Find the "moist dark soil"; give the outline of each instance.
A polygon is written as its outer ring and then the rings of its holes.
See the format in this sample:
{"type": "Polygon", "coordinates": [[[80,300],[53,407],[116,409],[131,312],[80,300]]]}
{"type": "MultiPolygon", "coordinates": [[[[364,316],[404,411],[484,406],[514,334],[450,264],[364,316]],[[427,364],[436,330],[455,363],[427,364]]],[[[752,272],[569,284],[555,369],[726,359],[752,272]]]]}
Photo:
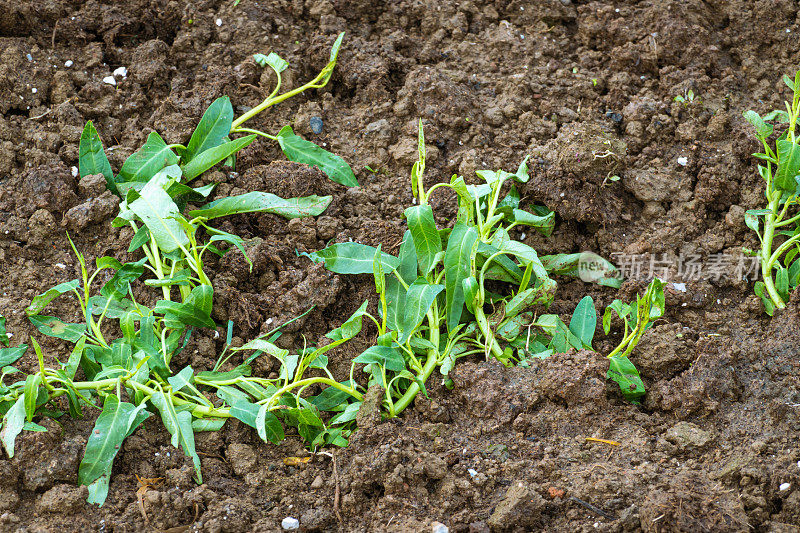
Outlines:
{"type": "MultiPolygon", "coordinates": [[[[334,201],[323,217],[289,222],[271,215],[237,215],[221,226],[246,238],[254,269],[232,253],[211,265],[217,322],[235,321],[234,343],[244,342],[315,305],[314,311],[291,325],[279,342],[295,348],[337,326],[372,293],[370,277],[337,277],[297,254],[349,239],[395,251],[405,229],[401,211],[412,203],[408,173],[415,158],[416,122],[422,118],[429,147],[428,181],[446,181],[456,172],[472,180],[476,168],[513,169],[529,154],[533,178],[522,190],[525,203],[541,202],[558,213],[554,237],[525,236],[540,253],[593,251],[602,254],[651,254],[674,263],[685,257],[741,256],[741,247],[757,247],[744,222],[744,210],[762,207],[762,184],[750,154],[757,150],[741,111],[779,108],[789,92],[779,77],[800,67],[800,10],[793,0],[493,1],[242,0],[158,1],[0,0],[0,308],[17,343],[35,331],[23,316],[32,297],[78,272],[65,229],[90,262],[104,254],[126,259],[131,230],[111,228],[117,200],[105,191],[79,186],[76,174],[79,135],[86,120],[94,120],[116,170],[153,129],[170,142],[185,142],[208,104],[227,94],[240,114],[270,92],[274,78],[252,61],[252,53],[275,50],[290,62],[283,86],[296,87],[323,67],[336,33],[347,32],[334,76],[327,88],[289,100],[256,120],[255,126],[272,133],[289,122],[298,133],[347,159],[362,187],[336,186],[315,169],[285,161],[276,143],[257,141],[240,153],[235,170],[207,172],[202,181],[220,183],[217,196],[261,190],[281,195],[332,194],[334,201]],[[122,65],[129,73],[114,86],[101,81],[122,65]],[[323,119],[323,133],[312,133],[310,118],[323,119]]],[[[96,412],[81,420],[41,420],[48,432],[22,434],[14,459],[0,458],[0,531],[279,532],[283,517],[297,517],[302,531],[436,531],[437,521],[455,532],[516,531],[728,531],[784,533],[800,531],[800,390],[800,297],[771,319],[765,315],[748,279],[732,276],[684,280],[674,268],[666,277],[687,286],[667,290],[667,311],[631,356],[649,389],[643,405],[628,404],[605,378],[606,354],[618,338],[598,335],[597,350],[552,356],[528,368],[504,368],[495,362],[468,358],[453,371],[453,391],[434,380],[403,416],[357,429],[348,448],[324,450],[307,463],[287,467],[283,458],[309,455],[295,434],[279,446],[263,444],[251,429],[232,419],[221,432],[197,434],[205,484],[194,484],[191,465],[152,417],[126,441],[115,463],[108,500],[102,508],[85,503],[86,489],[77,484],[77,470],[96,412]],[[161,479],[140,492],[138,478],[161,479]]],[[[562,278],[553,310],[567,318],[580,297],[591,293],[599,307],[634,296],[648,280],[628,280],[620,291],[562,278]]],[[[208,369],[223,346],[225,331],[196,334],[174,365],[208,369]]],[[[346,373],[351,358],[374,340],[375,330],[368,329],[331,359],[334,372],[346,373]]],[[[442,193],[433,205],[442,225],[455,213],[454,199],[442,193]]],[[[40,339],[49,358],[63,359],[70,348],[54,339],[40,339]]],[[[77,319],[76,308],[67,300],[54,302],[54,315],[77,319]]],[[[254,366],[255,375],[270,375],[278,366],[261,357],[254,366]]],[[[16,366],[32,371],[36,361],[28,356],[16,366]]]]}

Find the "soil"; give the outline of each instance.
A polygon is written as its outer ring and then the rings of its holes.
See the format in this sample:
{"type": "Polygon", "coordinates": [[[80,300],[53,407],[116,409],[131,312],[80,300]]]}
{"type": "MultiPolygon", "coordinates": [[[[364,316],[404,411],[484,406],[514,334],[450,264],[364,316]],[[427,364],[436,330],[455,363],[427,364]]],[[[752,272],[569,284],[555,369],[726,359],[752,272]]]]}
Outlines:
{"type": "MultiPolygon", "coordinates": [[[[327,88],[295,98],[257,119],[255,126],[272,133],[288,122],[300,134],[347,159],[363,187],[339,187],[314,169],[286,162],[275,143],[257,141],[240,154],[235,172],[209,172],[202,180],[220,182],[218,196],[262,189],[282,196],[331,193],[335,199],[323,217],[289,222],[271,215],[238,215],[221,226],[246,238],[255,270],[233,253],[211,265],[217,323],[234,320],[237,344],[317,305],[279,340],[295,348],[337,326],[371,294],[371,278],[335,276],[296,253],[351,239],[395,251],[405,227],[400,214],[412,202],[408,178],[421,116],[429,146],[428,180],[445,181],[455,172],[473,179],[476,168],[515,169],[524,155],[531,155],[532,180],[522,189],[525,201],[544,203],[558,214],[553,238],[525,237],[541,254],[590,250],[602,254],[651,254],[672,264],[691,256],[706,262],[757,244],[744,223],[744,210],[761,207],[762,184],[750,154],[758,148],[740,114],[750,107],[762,112],[781,106],[788,92],[779,77],[800,67],[800,7],[792,0],[585,0],[490,1],[244,0],[154,1],[0,0],[0,309],[17,341],[35,332],[23,315],[32,297],[78,272],[64,229],[90,261],[105,254],[125,259],[130,230],[110,228],[116,204],[108,192],[74,178],[79,136],[86,120],[94,120],[116,170],[154,128],[169,142],[186,142],[205,108],[218,96],[229,95],[238,113],[259,103],[275,80],[250,58],[257,52],[278,51],[292,66],[283,74],[286,88],[297,86],[321,69],[337,32],[347,31],[336,72],[327,88]],[[101,81],[122,65],[129,73],[114,86],[101,81]],[[312,133],[310,118],[323,119],[323,133],[312,133]],[[693,101],[674,101],[692,90],[693,101]]],[[[685,279],[673,268],[666,277],[687,286],[668,290],[666,313],[632,355],[649,390],[642,406],[628,404],[604,377],[611,341],[598,332],[597,353],[584,351],[554,356],[529,368],[508,368],[478,359],[466,360],[453,371],[453,391],[434,380],[402,417],[362,426],[345,449],[326,450],[307,463],[287,467],[283,458],[308,455],[296,435],[277,446],[263,444],[251,429],[233,420],[217,433],[197,434],[205,484],[195,485],[190,464],[152,417],[127,440],[115,463],[108,500],[102,508],[85,503],[86,489],[77,484],[77,468],[94,417],[40,421],[49,431],[21,435],[14,460],[0,459],[0,531],[198,531],[209,532],[280,531],[283,517],[296,517],[302,531],[442,531],[437,522],[456,532],[515,531],[738,531],[784,533],[800,531],[800,391],[800,295],[772,319],[765,315],[749,281],[732,276],[685,279]],[[162,478],[137,498],[138,478],[162,478]]],[[[563,278],[553,310],[567,318],[581,296],[591,293],[599,308],[644,288],[646,279],[627,281],[620,292],[563,278]]],[[[212,366],[225,335],[222,328],[195,336],[175,365],[212,366]]],[[[368,328],[332,360],[339,374],[376,334],[368,328]]],[[[441,194],[433,205],[443,225],[455,212],[453,197],[441,194]]],[[[48,358],[64,358],[67,345],[40,337],[48,358]]],[[[52,314],[78,317],[71,302],[58,300],[52,314]]],[[[266,376],[278,368],[259,358],[253,373],[266,376]]],[[[26,359],[16,366],[31,371],[36,360],[26,359]]]]}

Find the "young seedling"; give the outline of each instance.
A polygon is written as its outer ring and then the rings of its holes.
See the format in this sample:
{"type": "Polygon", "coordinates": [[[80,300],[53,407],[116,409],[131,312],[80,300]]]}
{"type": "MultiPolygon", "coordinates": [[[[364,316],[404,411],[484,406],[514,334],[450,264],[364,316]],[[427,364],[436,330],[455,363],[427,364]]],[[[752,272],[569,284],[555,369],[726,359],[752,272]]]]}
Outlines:
{"type": "Polygon", "coordinates": [[[645,388],[638,371],[630,360],[629,356],[640,340],[645,331],[650,328],[657,319],[663,316],[665,308],[665,299],[663,289],[666,283],[655,277],[648,287],[643,296],[637,295],[636,302],[626,303],[616,299],[605,310],[602,321],[604,331],[607,336],[610,331],[613,314],[617,315],[622,321],[624,326],[624,332],[622,341],[608,356],[610,366],[607,377],[618,384],[624,397],[630,401],[635,403],[646,394],[645,388]]]}
{"type": "Polygon", "coordinates": [[[756,136],[763,146],[763,151],[752,155],[764,161],[765,165],[758,165],[758,172],[765,182],[766,208],[746,211],[745,224],[757,234],[761,245],[756,254],[760,261],[762,280],[755,284],[755,293],[761,298],[767,313],[771,316],[775,309],[785,308],[790,293],[800,284],[800,213],[797,206],[800,193],[800,149],[796,130],[800,108],[800,71],[797,71],[794,80],[784,75],[783,80],[793,93],[792,103],[786,102],[786,110],[775,110],[763,116],[751,110],[744,112],[744,118],[754,126],[756,136]],[[786,130],[776,139],[774,150],[768,141],[774,130],[773,126],[766,122],[773,120],[787,125],[786,130]],[[763,231],[761,224],[763,216],[763,231]]]}

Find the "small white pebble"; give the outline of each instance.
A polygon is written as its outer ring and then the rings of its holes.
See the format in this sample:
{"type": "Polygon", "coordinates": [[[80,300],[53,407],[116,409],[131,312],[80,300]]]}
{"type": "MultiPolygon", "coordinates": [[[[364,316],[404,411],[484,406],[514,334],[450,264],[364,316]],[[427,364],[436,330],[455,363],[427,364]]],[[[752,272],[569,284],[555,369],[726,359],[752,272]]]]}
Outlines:
{"type": "Polygon", "coordinates": [[[268,318],[270,319],[267,319],[265,323],[267,324],[265,325],[269,325],[273,323],[273,319],[272,318],[268,318]]]}
{"type": "Polygon", "coordinates": [[[477,477],[478,472],[474,469],[470,468],[468,471],[469,474],[473,479],[476,475],[477,477]]]}
{"type": "Polygon", "coordinates": [[[114,77],[115,76],[105,76],[102,81],[107,84],[114,86],[116,86],[116,81],[114,77]]]}
{"type": "Polygon", "coordinates": [[[520,234],[520,240],[524,240],[526,237],[526,233],[524,232],[520,234]]]}
{"type": "Polygon", "coordinates": [[[300,523],[296,518],[290,517],[285,517],[281,523],[281,527],[285,530],[294,530],[299,529],[300,523]]]}
{"type": "Polygon", "coordinates": [[[686,285],[686,283],[673,283],[672,285],[675,290],[682,292],[687,292],[686,285]]]}
{"type": "Polygon", "coordinates": [[[33,60],[32,56],[29,52],[26,56],[26,57],[30,63],[31,60],[32,62],[33,60]]]}
{"type": "Polygon", "coordinates": [[[682,166],[687,166],[688,162],[688,158],[684,156],[682,156],[677,158],[677,163],[682,166]]]}
{"type": "Polygon", "coordinates": [[[113,74],[116,78],[117,76],[123,78],[127,77],[128,72],[126,67],[122,66],[120,67],[119,67],[113,71],[113,74]]]}
{"type": "Polygon", "coordinates": [[[7,332],[6,335],[9,339],[13,337],[14,336],[13,333],[7,332]]]}
{"type": "Polygon", "coordinates": [[[218,331],[215,331],[214,334],[214,338],[217,339],[221,336],[220,335],[218,331]]]}
{"type": "Polygon", "coordinates": [[[560,192],[560,197],[564,197],[565,195],[565,194],[563,191],[561,194],[560,192]]]}
{"type": "Polygon", "coordinates": [[[441,523],[437,521],[431,523],[431,532],[434,533],[449,533],[449,529],[446,525],[441,523]]]}
{"type": "Polygon", "coordinates": [[[791,488],[791,484],[787,482],[783,483],[779,486],[779,491],[781,491],[781,492],[789,490],[791,488]]]}
{"type": "Polygon", "coordinates": [[[800,468],[800,461],[798,461],[797,464],[798,468],[800,468]]]}
{"type": "Polygon", "coordinates": [[[66,269],[66,265],[63,263],[56,263],[55,266],[56,267],[63,270],[64,269],[66,269]]]}
{"type": "Polygon", "coordinates": [[[79,172],[78,167],[72,166],[71,168],[71,172],[73,177],[77,177],[79,172]]]}
{"type": "Polygon", "coordinates": [[[721,299],[717,299],[716,302],[717,304],[721,304],[721,299]]]}
{"type": "Polygon", "coordinates": [[[38,89],[34,87],[33,89],[32,87],[32,93],[35,94],[38,92],[38,89]]]}
{"type": "Polygon", "coordinates": [[[64,64],[64,66],[68,68],[72,66],[75,63],[71,60],[67,60],[64,64]]]}
{"type": "Polygon", "coordinates": [[[221,18],[217,18],[215,22],[218,27],[222,26],[222,22],[223,23],[221,18]]]}

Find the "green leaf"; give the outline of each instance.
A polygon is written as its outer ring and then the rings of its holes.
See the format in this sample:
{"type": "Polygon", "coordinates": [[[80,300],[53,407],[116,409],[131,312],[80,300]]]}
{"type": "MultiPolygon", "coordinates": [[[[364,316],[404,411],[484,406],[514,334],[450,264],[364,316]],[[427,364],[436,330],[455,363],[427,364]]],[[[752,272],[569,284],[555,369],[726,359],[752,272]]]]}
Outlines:
{"type": "Polygon", "coordinates": [[[288,67],[288,63],[277,54],[275,52],[271,52],[267,55],[258,53],[253,55],[253,59],[259,66],[264,67],[268,66],[278,73],[282,72],[288,67]]]}
{"type": "Polygon", "coordinates": [[[30,322],[43,334],[52,337],[58,338],[72,342],[77,342],[82,337],[86,330],[86,325],[78,323],[65,323],[56,317],[41,315],[34,315],[29,317],[30,322]]]}
{"type": "Polygon", "coordinates": [[[359,185],[351,168],[340,156],[332,154],[313,143],[305,140],[294,134],[290,126],[284,126],[278,134],[278,142],[287,158],[291,161],[307,164],[318,168],[322,171],[334,182],[350,187],[358,187],[359,185]]]}
{"type": "Polygon", "coordinates": [[[88,120],[80,137],[78,158],[79,162],[79,174],[81,178],[90,175],[101,174],[105,177],[108,189],[117,194],[119,194],[117,190],[112,170],[109,162],[104,152],[101,140],[92,122],[88,120]]]}
{"type": "Polygon", "coordinates": [[[120,299],[127,296],[131,282],[139,278],[144,272],[144,265],[147,261],[146,256],[139,261],[126,263],[118,268],[110,280],[104,284],[100,291],[101,295],[107,298],[120,299]]]}
{"type": "Polygon", "coordinates": [[[189,239],[183,227],[178,219],[182,218],[177,206],[163,188],[168,178],[160,174],[159,177],[148,182],[142,189],[139,197],[128,205],[129,209],[138,216],[147,227],[162,252],[168,253],[181,247],[187,248],[189,244],[189,239]]]}
{"type": "Polygon", "coordinates": [[[230,415],[256,430],[256,422],[260,408],[260,406],[247,401],[240,400],[231,405],[230,410],[230,415]]]}
{"type": "Polygon", "coordinates": [[[160,413],[163,424],[172,436],[171,443],[173,447],[183,449],[184,453],[192,459],[195,471],[195,477],[198,483],[202,483],[202,476],[200,466],[200,461],[195,449],[194,436],[191,421],[191,413],[185,410],[177,412],[171,400],[163,392],[159,391],[151,397],[152,403],[156,406],[160,413]]]}
{"type": "Polygon", "coordinates": [[[34,297],[30,305],[26,308],[26,312],[29,316],[38,314],[40,312],[51,302],[59,296],[74,291],[80,284],[79,280],[76,279],[68,282],[61,283],[41,294],[34,297]]]}
{"type": "Polygon", "coordinates": [[[14,457],[14,449],[15,439],[23,429],[25,422],[25,400],[24,396],[20,396],[12,406],[6,413],[3,418],[2,428],[0,431],[0,439],[10,459],[14,457]]]}
{"type": "Polygon", "coordinates": [[[569,329],[582,343],[585,348],[592,349],[592,343],[597,321],[597,313],[591,296],[586,296],[579,301],[574,311],[569,324],[569,329]]]}
{"type": "Polygon", "coordinates": [[[607,378],[617,383],[624,397],[631,402],[635,402],[646,393],[645,388],[638,371],[631,361],[625,356],[617,355],[609,359],[610,367],[607,374],[607,378]]]}
{"type": "Polygon", "coordinates": [[[778,266],[777,269],[775,284],[778,293],[784,301],[787,301],[789,297],[789,282],[788,269],[782,266],[778,266]]]}
{"type": "Polygon", "coordinates": [[[191,161],[195,156],[207,150],[221,145],[230,132],[234,113],[230,100],[228,96],[222,96],[214,101],[205,112],[197,127],[193,133],[182,157],[184,163],[191,161]]]}
{"type": "Polygon", "coordinates": [[[765,139],[771,135],[773,131],[773,127],[765,122],[763,118],[759,114],[752,110],[748,110],[743,113],[744,118],[755,128],[757,137],[761,139],[765,139]]]}
{"type": "Polygon", "coordinates": [[[194,371],[190,365],[188,365],[174,376],[168,378],[168,382],[172,388],[172,392],[174,393],[178,392],[188,385],[190,385],[193,381],[193,375],[194,371]]]}
{"type": "Polygon", "coordinates": [[[355,363],[370,364],[374,363],[383,366],[387,370],[399,372],[405,369],[405,362],[402,354],[399,349],[395,347],[379,346],[372,346],[363,352],[352,361],[355,363]]]}
{"type": "Polygon", "coordinates": [[[783,139],[776,142],[778,161],[778,166],[774,181],[775,187],[781,190],[794,194],[798,187],[798,182],[794,179],[800,172],[800,145],[789,140],[783,139]]]}
{"type": "Polygon", "coordinates": [[[333,72],[333,70],[336,64],[339,51],[345,32],[341,32],[338,36],[331,48],[329,62],[323,70],[323,75],[320,82],[322,86],[326,85],[330,78],[333,72]]]}
{"type": "Polygon", "coordinates": [[[224,418],[202,418],[200,419],[194,419],[191,424],[194,432],[215,432],[221,430],[227,420],[224,418]]]}
{"type": "Polygon", "coordinates": [[[24,403],[26,418],[27,421],[32,421],[37,405],[37,401],[39,394],[39,385],[41,384],[42,378],[40,374],[33,374],[26,377],[24,388],[24,403]]]}
{"type": "Polygon", "coordinates": [[[465,301],[463,280],[471,275],[471,267],[473,248],[479,237],[477,230],[459,221],[453,229],[448,240],[444,263],[445,276],[447,325],[448,331],[452,331],[459,324],[465,301]]]}
{"type": "Polygon", "coordinates": [[[555,213],[552,211],[548,211],[547,214],[541,215],[536,215],[520,209],[512,209],[512,221],[520,225],[524,225],[532,227],[537,231],[546,237],[548,237],[552,234],[555,224],[555,213]]]}
{"type": "Polygon", "coordinates": [[[410,286],[407,292],[405,302],[405,310],[402,331],[397,343],[404,344],[416,330],[422,322],[437,296],[445,287],[438,284],[430,284],[424,277],[420,277],[410,286]]]}
{"type": "Polygon", "coordinates": [[[605,310],[603,315],[602,322],[604,332],[607,336],[610,333],[612,313],[615,312],[624,321],[628,323],[631,328],[635,327],[636,317],[631,306],[616,298],[605,310]]]}
{"type": "Polygon", "coordinates": [[[332,196],[319,196],[313,195],[305,197],[284,199],[270,193],[256,191],[245,194],[216,200],[188,213],[190,217],[203,217],[210,219],[233,214],[256,212],[263,212],[270,213],[290,219],[312,216],[317,216],[323,213],[332,200],[332,196]]]}
{"type": "MultiPolygon", "coordinates": [[[[347,402],[351,395],[335,387],[329,386],[322,391],[319,395],[310,398],[309,401],[321,411],[329,411],[338,407],[347,402]]],[[[341,384],[347,387],[351,387],[352,386],[350,381],[341,382],[341,384]]]]}
{"type": "MultiPolygon", "coordinates": [[[[352,242],[337,243],[317,252],[299,254],[309,258],[315,262],[324,262],[325,268],[332,272],[340,274],[373,274],[373,262],[376,251],[374,247],[352,242]]],[[[398,267],[400,260],[396,257],[381,251],[381,261],[384,271],[391,271],[398,267]]]]}
{"type": "Polygon", "coordinates": [[[167,166],[178,164],[178,158],[174,153],[167,145],[157,132],[151,132],[142,148],[130,156],[125,162],[120,170],[118,179],[125,182],[137,181],[142,182],[146,182],[167,166]]]}
{"type": "Polygon", "coordinates": [[[115,457],[128,433],[130,418],[135,408],[132,404],[125,402],[120,402],[116,395],[110,393],[104,401],[103,408],[88,439],[84,457],[80,464],[78,475],[79,483],[89,485],[104,473],[109,471],[115,457]]]}
{"type": "Polygon", "coordinates": [[[193,179],[220,162],[252,143],[255,139],[257,135],[253,134],[233,140],[205,150],[192,158],[188,163],[183,166],[183,173],[186,180],[188,181],[193,179]]]}
{"type": "Polygon", "coordinates": [[[404,214],[407,219],[408,227],[411,232],[417,255],[418,262],[421,272],[425,275],[429,272],[434,260],[435,255],[442,250],[442,243],[436,225],[432,209],[430,205],[420,205],[412,206],[406,209],[404,214]]]}
{"type": "Polygon", "coordinates": [[[25,344],[22,344],[16,347],[6,348],[0,349],[0,368],[10,365],[14,363],[23,356],[29,346],[25,344]]]}
{"type": "Polygon", "coordinates": [[[234,379],[238,377],[251,375],[251,367],[248,365],[239,365],[239,366],[230,371],[225,372],[209,371],[204,371],[197,374],[195,379],[204,381],[213,382],[226,381],[234,379]]]}
{"type": "Polygon", "coordinates": [[[399,252],[399,264],[395,271],[386,278],[387,326],[389,330],[399,330],[403,323],[407,288],[397,279],[398,274],[406,285],[413,283],[417,276],[418,266],[414,241],[410,230],[406,230],[399,252]]]}
{"type": "Polygon", "coordinates": [[[766,289],[765,284],[761,281],[757,281],[754,285],[754,291],[756,295],[760,297],[765,308],[765,312],[770,316],[773,316],[775,308],[775,305],[772,301],[766,289]]]}
{"type": "Polygon", "coordinates": [[[285,437],[284,431],[282,425],[275,414],[267,410],[268,405],[262,404],[256,418],[256,430],[259,437],[265,442],[270,442],[274,444],[279,444],[285,437]]]}
{"type": "Polygon", "coordinates": [[[182,303],[164,300],[159,300],[154,309],[154,313],[164,313],[165,325],[170,328],[179,329],[186,325],[190,326],[214,328],[216,324],[210,316],[213,296],[213,287],[206,285],[199,285],[193,289],[188,297],[182,303]]]}
{"type": "Polygon", "coordinates": [[[520,182],[525,183],[529,180],[529,176],[527,162],[530,156],[526,155],[519,167],[517,171],[513,176],[516,181],[520,182]]]}
{"type": "Polygon", "coordinates": [[[329,424],[330,426],[342,424],[355,420],[357,416],[359,410],[363,402],[353,402],[355,403],[348,404],[344,411],[336,415],[330,419],[329,424]]]}
{"type": "Polygon", "coordinates": [[[201,462],[199,456],[196,451],[194,437],[194,432],[192,424],[192,416],[190,412],[186,411],[180,411],[176,416],[180,434],[179,438],[181,447],[186,455],[192,459],[195,472],[195,479],[198,484],[203,484],[201,468],[201,462]]]}
{"type": "Polygon", "coordinates": [[[475,313],[475,305],[480,305],[480,302],[476,302],[476,297],[479,293],[480,286],[477,280],[474,276],[469,276],[462,281],[464,293],[465,302],[467,309],[470,313],[475,313]]]}

